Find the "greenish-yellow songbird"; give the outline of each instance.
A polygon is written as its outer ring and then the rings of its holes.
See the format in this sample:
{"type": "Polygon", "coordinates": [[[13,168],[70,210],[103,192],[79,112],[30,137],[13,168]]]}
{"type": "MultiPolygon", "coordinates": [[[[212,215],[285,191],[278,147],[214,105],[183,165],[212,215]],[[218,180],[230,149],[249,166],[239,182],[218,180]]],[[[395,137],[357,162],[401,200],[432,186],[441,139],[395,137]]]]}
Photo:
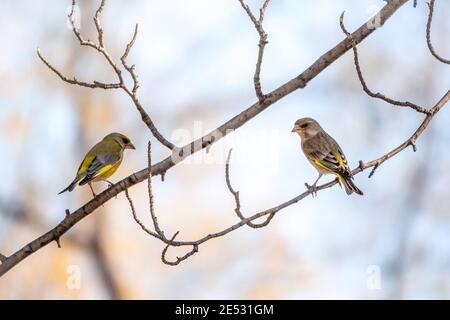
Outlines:
{"type": "Polygon", "coordinates": [[[84,185],[88,183],[99,181],[105,181],[112,175],[113,175],[120,165],[123,158],[123,151],[126,149],[136,149],[128,137],[119,133],[112,133],[105,136],[102,140],[89,150],[82,162],[78,170],[75,178],[67,188],[58,193],[59,194],[67,191],[71,191],[78,185],[84,185]]]}
{"type": "Polygon", "coordinates": [[[311,118],[303,118],[296,121],[292,132],[296,132],[301,138],[301,147],[306,157],[313,166],[317,169],[319,176],[312,186],[313,192],[315,192],[317,183],[324,174],[333,174],[337,176],[339,184],[344,186],[347,194],[349,195],[355,192],[356,194],[363,195],[363,193],[352,181],[353,178],[345,156],[342,150],[336,141],[324,131],[317,121],[311,118]]]}

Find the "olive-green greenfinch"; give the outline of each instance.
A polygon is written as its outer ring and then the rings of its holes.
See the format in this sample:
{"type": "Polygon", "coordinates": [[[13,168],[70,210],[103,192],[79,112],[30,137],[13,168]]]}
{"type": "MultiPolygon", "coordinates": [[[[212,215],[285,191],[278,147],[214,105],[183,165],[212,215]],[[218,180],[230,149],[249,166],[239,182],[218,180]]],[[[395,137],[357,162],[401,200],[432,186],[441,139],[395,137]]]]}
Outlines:
{"type": "Polygon", "coordinates": [[[322,129],[318,122],[311,118],[303,118],[296,121],[292,132],[296,132],[301,138],[301,147],[306,157],[313,166],[317,169],[319,176],[312,186],[313,193],[317,191],[316,186],[320,178],[325,174],[333,174],[337,176],[339,184],[344,186],[347,194],[349,195],[355,192],[356,194],[363,195],[363,193],[352,181],[353,178],[345,156],[342,150],[335,140],[322,129]]]}
{"type": "Polygon", "coordinates": [[[119,133],[111,133],[89,150],[82,162],[78,170],[75,178],[70,185],[59,193],[60,194],[67,191],[71,191],[78,185],[83,185],[98,181],[107,181],[108,178],[113,175],[120,165],[123,158],[123,151],[126,149],[136,149],[128,137],[119,133]]]}

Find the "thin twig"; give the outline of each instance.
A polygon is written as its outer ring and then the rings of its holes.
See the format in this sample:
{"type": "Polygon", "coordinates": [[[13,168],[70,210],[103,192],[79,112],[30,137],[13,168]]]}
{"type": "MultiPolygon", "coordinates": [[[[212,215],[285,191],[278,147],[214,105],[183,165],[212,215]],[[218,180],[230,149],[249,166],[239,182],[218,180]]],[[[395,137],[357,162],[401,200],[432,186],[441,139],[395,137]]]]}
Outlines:
{"type": "Polygon", "coordinates": [[[133,86],[132,93],[135,97],[139,87],[139,81],[137,73],[135,67],[135,65],[129,66],[127,62],[127,59],[131,49],[135,42],[137,37],[138,31],[138,24],[135,25],[134,33],[132,39],[127,45],[124,53],[121,58],[122,65],[123,65],[125,69],[129,72],[133,80],[133,86]]]}
{"type": "Polygon", "coordinates": [[[67,83],[84,87],[93,88],[99,88],[107,90],[110,89],[117,89],[121,88],[121,83],[104,83],[97,81],[90,83],[78,80],[78,79],[74,77],[71,79],[65,76],[48,62],[42,55],[40,50],[38,47],[37,52],[37,54],[41,61],[52,71],[62,80],[67,83]]]}
{"type": "Polygon", "coordinates": [[[152,173],[151,162],[152,164],[151,155],[151,140],[148,143],[148,168],[147,183],[148,181],[147,188],[148,186],[149,204],[150,212],[155,232],[148,229],[144,224],[138,217],[132,200],[127,189],[125,191],[126,196],[130,205],[132,213],[134,219],[146,233],[156,238],[161,240],[166,243],[170,242],[165,236],[163,231],[159,227],[158,221],[154,207],[154,199],[152,187],[152,183],[151,179],[152,177],[152,173]]]}
{"type": "Polygon", "coordinates": [[[60,241],[60,237],[55,236],[55,241],[58,247],[58,248],[62,248],[60,241]]]}
{"type": "Polygon", "coordinates": [[[100,5],[95,14],[94,18],[94,22],[97,30],[99,43],[99,45],[102,49],[104,46],[104,35],[103,30],[101,24],[100,18],[104,8],[105,4],[105,0],[102,0],[100,5]]]}
{"type": "Polygon", "coordinates": [[[161,238],[165,239],[165,237],[164,233],[160,228],[158,222],[158,221],[154,207],[154,199],[152,187],[152,172],[151,168],[152,164],[151,151],[151,142],[149,139],[148,146],[148,180],[147,178],[148,183],[147,185],[148,189],[149,201],[149,205],[151,216],[153,222],[154,228],[156,232],[161,238]]]}
{"type": "Polygon", "coordinates": [[[268,42],[267,39],[268,36],[265,32],[263,25],[266,10],[271,0],[265,0],[262,7],[259,10],[260,14],[258,19],[255,17],[250,8],[243,0],[239,0],[241,5],[253,23],[259,35],[259,40],[258,47],[259,47],[257,60],[256,67],[253,80],[254,80],[254,84],[256,95],[260,103],[263,103],[266,97],[262,90],[260,77],[261,71],[261,67],[263,59],[265,47],[268,42]]]}
{"type": "Polygon", "coordinates": [[[76,22],[74,16],[76,4],[76,0],[72,0],[72,4],[70,13],[68,14],[68,18],[71,24],[72,29],[76,37],[79,41],[81,46],[88,46],[93,48],[96,49],[98,48],[96,44],[89,40],[85,40],[76,26],[76,22]]]}
{"type": "Polygon", "coordinates": [[[133,80],[133,88],[129,89],[125,83],[121,70],[109,53],[105,46],[104,39],[104,32],[101,23],[101,17],[106,1],[102,0],[99,7],[96,12],[94,18],[94,22],[96,27],[98,44],[94,43],[93,41],[84,39],[79,29],[77,29],[74,14],[76,4],[76,0],[72,0],[72,7],[68,17],[73,31],[81,46],[87,46],[92,48],[98,52],[104,57],[115,73],[118,79],[118,83],[103,83],[95,80],[91,83],[77,80],[75,77],[71,78],[65,76],[56,68],[49,63],[42,55],[38,48],[37,53],[41,61],[62,80],[70,84],[90,88],[113,89],[122,89],[132,100],[136,108],[140,114],[142,120],[147,126],[153,135],[158,141],[172,151],[176,147],[160,133],[153,121],[145,110],[137,97],[137,93],[139,86],[138,76],[134,65],[129,66],[126,60],[137,37],[138,27],[136,24],[132,40],[128,43],[124,53],[120,59],[124,67],[130,74],[133,80]]]}
{"type": "Polygon", "coordinates": [[[354,62],[358,77],[362,85],[363,89],[369,96],[381,99],[393,105],[409,107],[421,113],[424,113],[426,116],[423,122],[416,132],[406,141],[398,147],[378,159],[372,161],[368,164],[364,164],[361,160],[358,168],[362,170],[369,167],[373,167],[368,177],[371,178],[382,163],[407,147],[411,146],[414,152],[417,152],[416,139],[423,131],[434,116],[445,104],[449,98],[449,91],[444,96],[433,108],[429,110],[409,102],[400,102],[387,97],[379,93],[373,94],[365,83],[360,66],[356,44],[351,34],[346,29],[343,21],[345,12],[345,11],[341,14],[340,21],[340,26],[343,31],[351,41],[354,55],[354,62]]]}
{"type": "Polygon", "coordinates": [[[429,110],[422,107],[413,103],[407,101],[403,102],[399,101],[389,98],[382,94],[378,92],[374,93],[369,89],[363,77],[359,61],[358,53],[356,43],[351,33],[346,30],[343,19],[344,21],[345,10],[340,17],[340,25],[342,30],[347,36],[350,39],[354,56],[354,61],[358,77],[361,84],[365,93],[374,98],[380,99],[392,105],[403,107],[407,107],[411,108],[420,113],[429,114],[429,110]]]}
{"type": "Polygon", "coordinates": [[[396,155],[411,145],[416,152],[416,142],[418,138],[424,131],[426,129],[433,118],[444,106],[450,99],[450,90],[446,92],[446,93],[430,111],[416,131],[412,135],[412,136],[396,148],[377,159],[371,161],[365,164],[360,162],[360,164],[355,173],[358,173],[367,168],[373,167],[369,175],[369,178],[372,177],[375,172],[379,167],[383,163],[389,159],[396,155]]]}
{"type": "Polygon", "coordinates": [[[439,55],[435,50],[432,44],[431,37],[431,26],[433,17],[435,0],[430,0],[429,4],[427,1],[428,9],[429,7],[429,12],[427,24],[426,29],[426,37],[427,43],[429,50],[434,57],[441,62],[446,64],[450,64],[450,60],[444,58],[439,55]]]}
{"type": "Polygon", "coordinates": [[[152,236],[156,238],[160,239],[159,235],[152,231],[148,229],[145,225],[137,216],[133,201],[132,200],[129,194],[128,188],[127,188],[123,191],[125,191],[125,194],[130,206],[132,213],[134,219],[142,229],[143,231],[152,236]]]}
{"type": "MultiPolygon", "coordinates": [[[[230,162],[232,151],[232,149],[230,149],[227,158],[225,168],[225,173],[226,183],[228,188],[230,192],[233,196],[235,201],[236,206],[234,211],[241,220],[245,220],[245,218],[241,211],[241,206],[239,192],[234,190],[231,184],[230,174],[229,172],[230,162]]],[[[273,218],[275,216],[276,212],[271,212],[264,222],[260,223],[256,223],[256,224],[250,221],[246,223],[249,227],[257,229],[257,228],[261,228],[267,226],[273,218]]]]}

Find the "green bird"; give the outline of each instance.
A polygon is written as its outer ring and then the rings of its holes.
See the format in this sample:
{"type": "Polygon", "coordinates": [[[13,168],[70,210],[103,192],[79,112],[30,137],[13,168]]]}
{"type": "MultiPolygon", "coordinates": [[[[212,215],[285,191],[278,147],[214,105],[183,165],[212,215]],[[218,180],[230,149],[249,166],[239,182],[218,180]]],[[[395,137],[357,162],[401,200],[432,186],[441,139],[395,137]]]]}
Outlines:
{"type": "Polygon", "coordinates": [[[123,157],[123,151],[126,149],[136,149],[128,137],[119,133],[111,133],[106,136],[98,143],[89,150],[78,169],[76,176],[69,186],[57,194],[60,194],[67,191],[71,192],[77,185],[83,185],[98,181],[107,181],[108,178],[114,174],[121,164],[123,157]]]}
{"type": "Polygon", "coordinates": [[[320,178],[325,174],[334,174],[338,179],[339,185],[344,185],[347,195],[354,193],[361,195],[364,193],[352,182],[353,178],[345,156],[342,150],[336,141],[324,131],[317,121],[311,118],[303,118],[296,121],[292,132],[296,132],[301,137],[301,146],[304,153],[309,162],[315,167],[319,174],[319,176],[312,186],[313,193],[317,191],[316,186],[320,178]]]}

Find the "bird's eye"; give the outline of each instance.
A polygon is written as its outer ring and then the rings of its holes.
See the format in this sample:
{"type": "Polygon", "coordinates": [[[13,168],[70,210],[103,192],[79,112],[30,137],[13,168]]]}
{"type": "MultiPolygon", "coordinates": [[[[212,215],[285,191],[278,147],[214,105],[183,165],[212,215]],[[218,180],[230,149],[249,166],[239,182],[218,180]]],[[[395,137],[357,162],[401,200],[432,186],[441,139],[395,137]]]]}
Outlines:
{"type": "Polygon", "coordinates": [[[300,128],[304,128],[308,127],[308,123],[307,123],[300,125],[300,128]]]}
{"type": "Polygon", "coordinates": [[[130,140],[126,138],[121,139],[123,140],[124,144],[129,144],[130,142],[130,140]]]}

